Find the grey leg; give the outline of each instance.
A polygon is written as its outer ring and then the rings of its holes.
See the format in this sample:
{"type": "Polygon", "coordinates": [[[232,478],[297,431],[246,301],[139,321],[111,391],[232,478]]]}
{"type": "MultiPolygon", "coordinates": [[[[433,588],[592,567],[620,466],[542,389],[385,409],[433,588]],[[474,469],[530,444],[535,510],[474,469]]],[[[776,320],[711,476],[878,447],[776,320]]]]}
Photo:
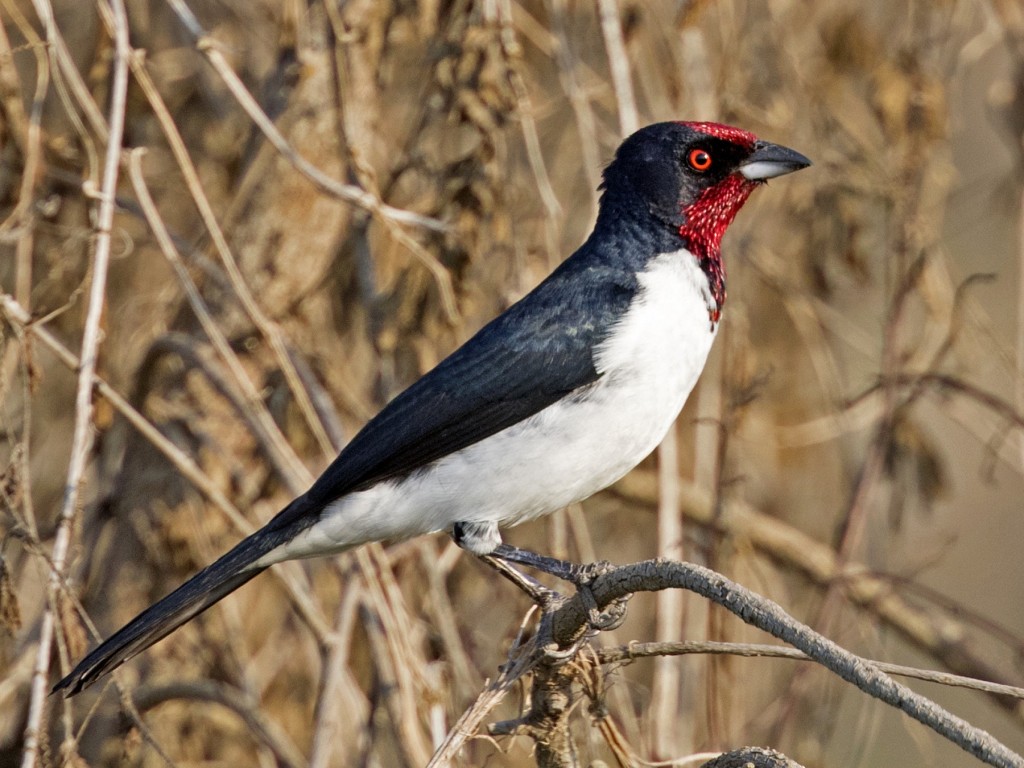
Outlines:
{"type": "Polygon", "coordinates": [[[604,611],[599,609],[590,587],[592,581],[613,568],[610,563],[602,562],[585,565],[581,565],[545,556],[502,543],[486,559],[504,560],[528,566],[549,574],[573,584],[587,604],[588,612],[588,622],[594,631],[603,631],[613,629],[621,625],[626,616],[626,605],[629,599],[628,595],[609,604],[604,611]]]}
{"type": "MultiPolygon", "coordinates": [[[[605,562],[585,566],[546,556],[502,543],[497,523],[455,523],[451,534],[457,545],[475,554],[528,595],[536,603],[546,609],[562,598],[559,594],[512,566],[511,563],[527,566],[569,582],[588,595],[593,603],[588,584],[611,566],[605,562]]],[[[611,625],[612,621],[599,611],[594,603],[590,610],[592,624],[597,628],[611,625]]],[[[617,615],[617,623],[622,621],[617,615]]]]}
{"type": "Polygon", "coordinates": [[[526,594],[534,602],[542,607],[548,607],[561,597],[558,593],[548,588],[533,578],[513,567],[504,558],[497,556],[497,550],[507,546],[502,544],[499,530],[496,523],[462,523],[454,524],[451,535],[458,546],[478,556],[484,562],[492,567],[526,594]]]}
{"type": "Polygon", "coordinates": [[[502,559],[491,555],[484,555],[479,558],[485,563],[490,566],[520,589],[536,604],[546,610],[562,599],[561,595],[533,578],[513,567],[502,559]]]}
{"type": "Polygon", "coordinates": [[[574,584],[578,585],[581,575],[581,566],[570,562],[542,555],[506,544],[501,543],[490,553],[494,557],[530,567],[574,584]]]}

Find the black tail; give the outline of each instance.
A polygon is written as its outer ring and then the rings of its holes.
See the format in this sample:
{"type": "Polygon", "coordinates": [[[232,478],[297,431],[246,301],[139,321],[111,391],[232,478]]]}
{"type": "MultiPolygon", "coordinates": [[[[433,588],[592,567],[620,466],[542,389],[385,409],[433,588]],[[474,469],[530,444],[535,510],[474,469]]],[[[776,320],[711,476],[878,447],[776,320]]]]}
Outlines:
{"type": "Polygon", "coordinates": [[[91,652],[65,677],[54,686],[52,692],[63,691],[66,696],[71,696],[90,686],[103,676],[161,639],[266,569],[255,564],[268,553],[287,542],[297,533],[314,521],[316,507],[301,495],[264,527],[242,541],[215,562],[198,573],[174,591],[145,610],[91,652]]]}
{"type": "Polygon", "coordinates": [[[238,563],[237,551],[243,543],[197,574],[174,591],[145,610],[86,656],[71,672],[54,686],[52,692],[63,691],[66,696],[75,695],[115,668],[161,639],[266,569],[250,567],[238,563]]]}

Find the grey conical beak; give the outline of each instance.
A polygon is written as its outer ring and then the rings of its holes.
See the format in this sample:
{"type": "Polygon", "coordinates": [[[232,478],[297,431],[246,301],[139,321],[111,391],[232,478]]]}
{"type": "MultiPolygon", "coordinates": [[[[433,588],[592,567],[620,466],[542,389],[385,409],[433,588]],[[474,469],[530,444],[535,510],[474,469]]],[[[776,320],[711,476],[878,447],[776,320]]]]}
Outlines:
{"type": "Polygon", "coordinates": [[[738,171],[747,179],[753,181],[763,181],[808,167],[812,164],[808,158],[792,149],[783,146],[761,141],[755,143],[753,153],[739,166],[738,171]]]}

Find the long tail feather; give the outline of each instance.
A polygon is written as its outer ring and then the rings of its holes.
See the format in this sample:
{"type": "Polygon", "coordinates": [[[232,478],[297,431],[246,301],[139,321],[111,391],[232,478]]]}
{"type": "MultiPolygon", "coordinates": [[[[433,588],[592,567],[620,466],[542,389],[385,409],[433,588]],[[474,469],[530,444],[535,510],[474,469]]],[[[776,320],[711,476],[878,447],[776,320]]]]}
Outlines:
{"type": "Polygon", "coordinates": [[[52,692],[63,691],[65,696],[73,696],[94,683],[103,676],[161,639],[263,571],[262,567],[240,568],[234,549],[141,613],[90,653],[64,678],[55,685],[52,692]]]}
{"type": "Polygon", "coordinates": [[[262,559],[312,522],[317,508],[304,495],[294,500],[265,527],[243,540],[219,559],[198,573],[174,591],[145,610],[91,652],[65,677],[54,686],[52,692],[63,691],[65,696],[72,696],[93,684],[100,678],[175,630],[266,569],[266,560],[259,564],[262,559]]]}

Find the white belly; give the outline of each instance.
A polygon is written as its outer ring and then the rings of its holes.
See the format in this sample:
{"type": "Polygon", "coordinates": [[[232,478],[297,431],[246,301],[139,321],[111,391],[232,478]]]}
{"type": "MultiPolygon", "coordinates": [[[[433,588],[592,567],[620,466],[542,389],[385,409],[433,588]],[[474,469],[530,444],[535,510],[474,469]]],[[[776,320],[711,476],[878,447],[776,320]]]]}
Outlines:
{"type": "Polygon", "coordinates": [[[602,377],[580,393],[552,405],[537,414],[402,479],[383,482],[367,490],[345,496],[329,505],[321,521],[273,554],[274,561],[343,550],[368,541],[401,538],[450,528],[457,522],[497,522],[506,526],[551,512],[585,498],[617,481],[654,450],[678,415],[703,368],[715,335],[709,319],[709,295],[706,277],[688,251],[658,256],[640,276],[641,288],[626,315],[595,355],[595,366],[602,377]]]}

